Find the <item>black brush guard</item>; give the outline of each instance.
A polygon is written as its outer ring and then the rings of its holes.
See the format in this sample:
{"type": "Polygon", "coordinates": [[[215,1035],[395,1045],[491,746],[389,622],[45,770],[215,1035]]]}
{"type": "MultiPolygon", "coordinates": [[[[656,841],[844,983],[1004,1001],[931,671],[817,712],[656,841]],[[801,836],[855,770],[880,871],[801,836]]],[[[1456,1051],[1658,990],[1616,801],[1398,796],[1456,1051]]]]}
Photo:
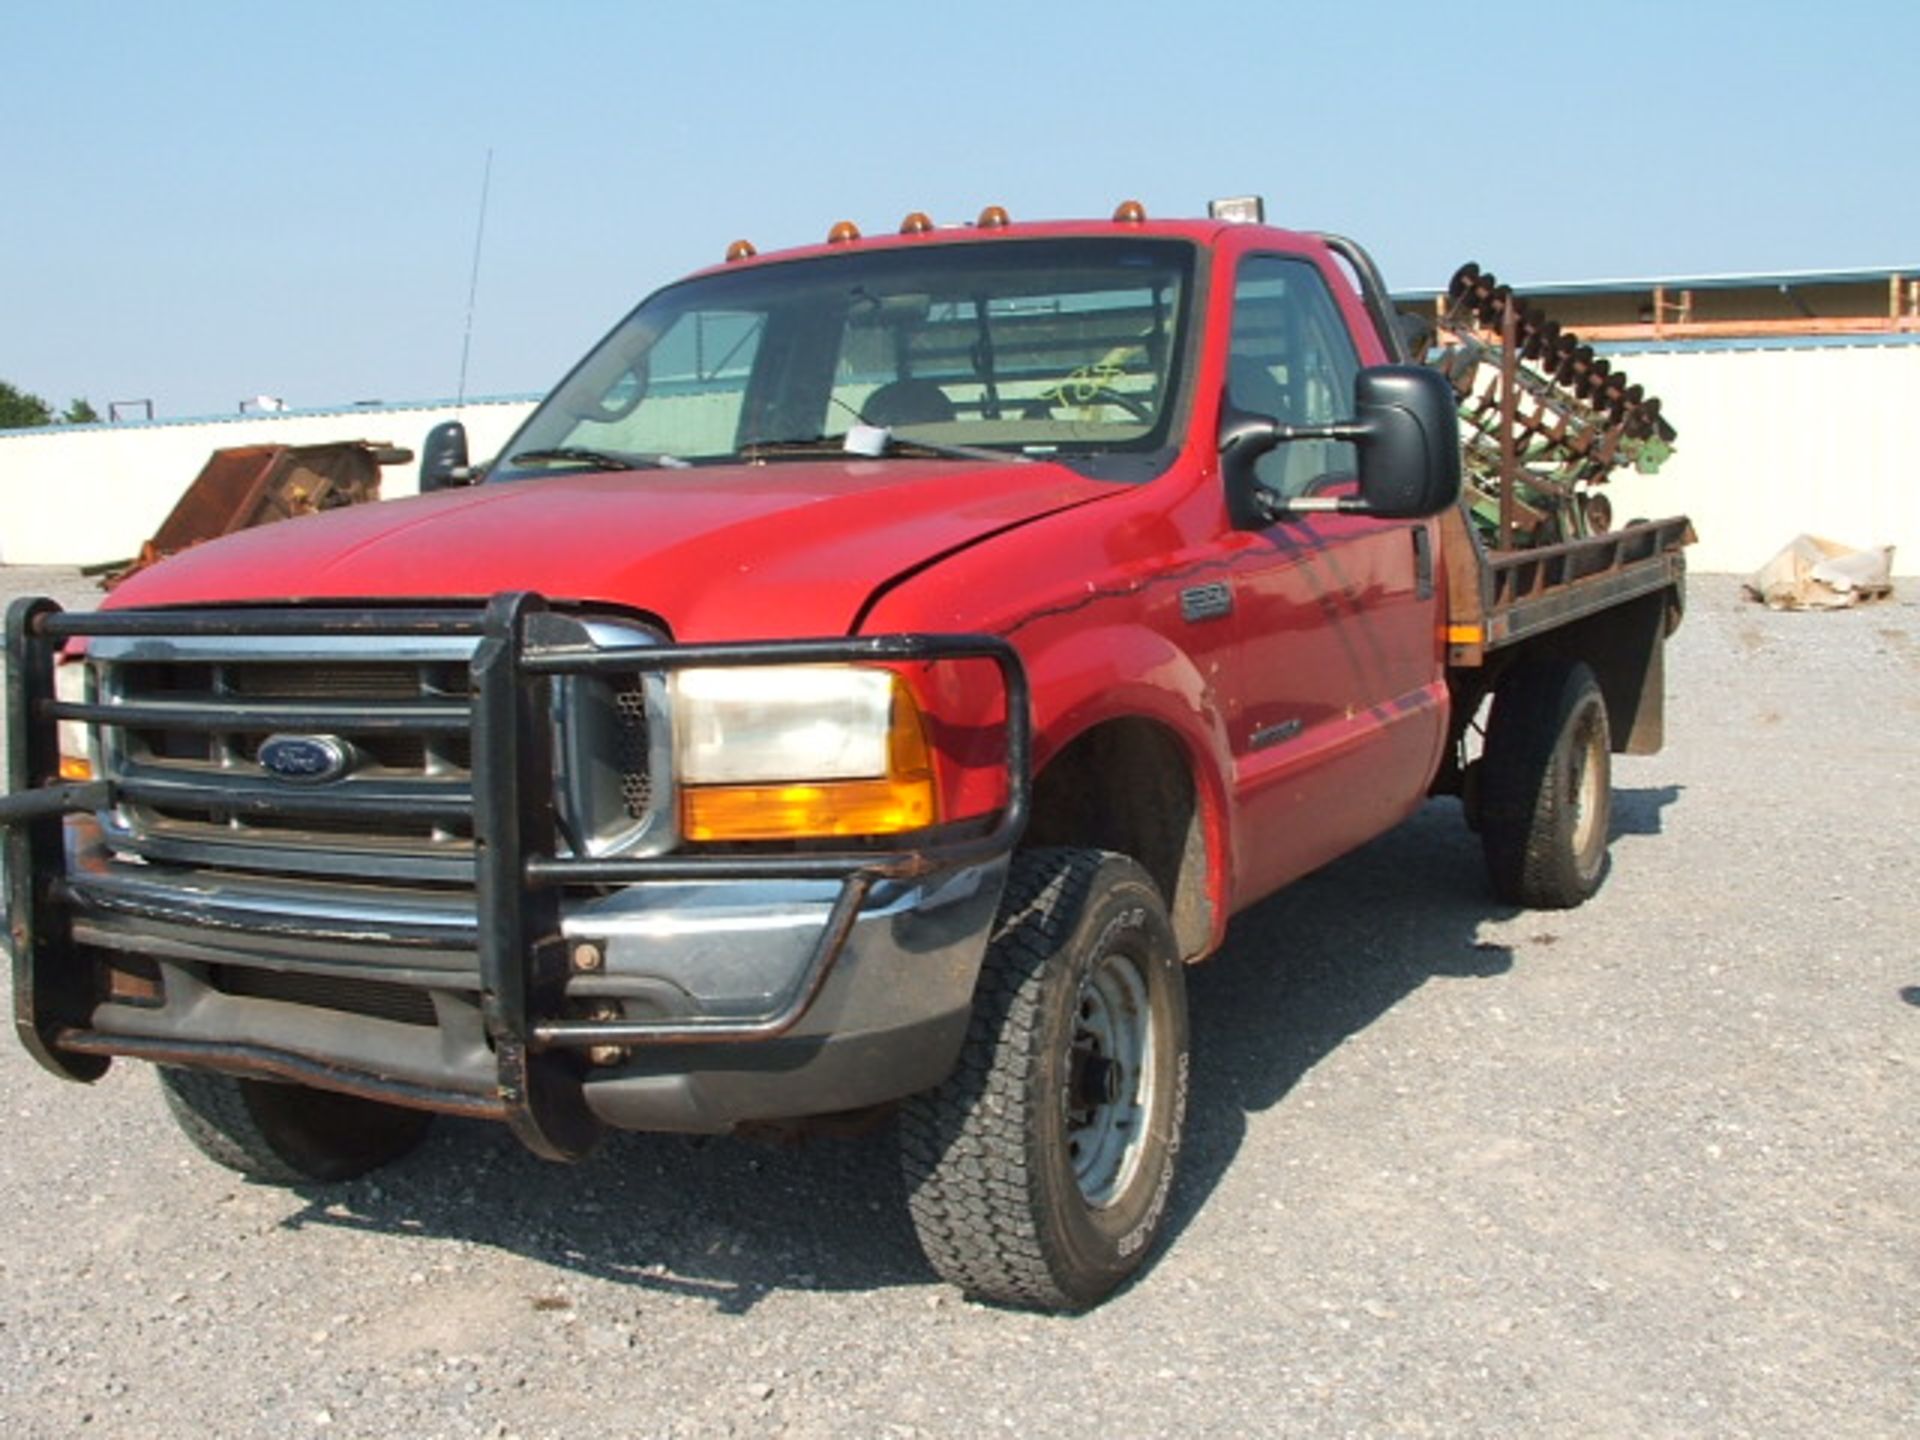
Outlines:
{"type": "MultiPolygon", "coordinates": [[[[47,598],[13,601],[6,622],[9,794],[0,798],[16,1029],[23,1044],[47,1070],[80,1082],[100,1077],[116,1054],[307,1082],[388,1101],[504,1120],[531,1150],[552,1158],[576,1158],[590,1148],[600,1128],[583,1099],[587,1048],[768,1040],[797,1025],[825,985],[872,884],[991,861],[1011,851],[1025,824],[1031,799],[1029,693],[1023,666],[1007,641],[987,635],[892,635],[839,639],[592,649],[542,643],[533,632],[548,605],[538,594],[501,593],[481,611],[368,608],[176,610],[69,613],[47,598]],[[483,1021],[498,1062],[492,1097],[404,1084],[276,1049],[107,1034],[89,1027],[95,995],[89,969],[75,956],[64,886],[63,816],[107,808],[116,800],[111,782],[59,780],[57,722],[125,718],[124,712],[55,700],[53,673],[59,650],[70,638],[107,637],[476,637],[465,723],[471,734],[478,970],[483,1021]],[[932,839],[922,847],[772,855],[671,855],[630,859],[559,856],[548,685],[554,676],[713,666],[957,661],[988,660],[998,667],[1006,698],[1007,803],[987,833],[932,839]],[[568,885],[723,879],[835,879],[841,887],[792,997],[776,1014],[741,1021],[576,1020],[559,1014],[567,964],[560,923],[560,892],[568,885]]],[[[302,797],[264,785],[247,803],[257,814],[297,813],[302,797]]]]}

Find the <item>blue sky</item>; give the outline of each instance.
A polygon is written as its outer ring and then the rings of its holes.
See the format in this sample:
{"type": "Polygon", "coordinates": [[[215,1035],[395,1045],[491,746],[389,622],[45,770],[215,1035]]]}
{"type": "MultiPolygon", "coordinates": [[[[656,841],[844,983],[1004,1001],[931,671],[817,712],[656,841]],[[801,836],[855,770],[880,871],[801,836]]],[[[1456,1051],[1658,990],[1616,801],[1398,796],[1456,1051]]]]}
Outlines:
{"type": "Polygon", "coordinates": [[[996,201],[1020,218],[1107,214],[1125,196],[1162,215],[1203,213],[1209,195],[1262,191],[1279,223],[1347,232],[1370,247],[1396,287],[1436,285],[1468,257],[1515,281],[1909,265],[1920,271],[1920,193],[1912,174],[1920,68],[1920,5],[1838,0],[1820,7],[1732,3],[1230,4],[1193,0],[941,5],[894,3],[430,3],[25,5],[0,10],[0,121],[10,182],[0,225],[0,377],[54,401],[152,399],[160,416],[231,412],[241,397],[267,392],[299,406],[444,397],[456,390],[483,165],[495,153],[467,388],[472,395],[542,391],[639,296],[749,236],[764,249],[818,240],[837,218],[889,229],[912,208],[955,222],[996,201]]]}

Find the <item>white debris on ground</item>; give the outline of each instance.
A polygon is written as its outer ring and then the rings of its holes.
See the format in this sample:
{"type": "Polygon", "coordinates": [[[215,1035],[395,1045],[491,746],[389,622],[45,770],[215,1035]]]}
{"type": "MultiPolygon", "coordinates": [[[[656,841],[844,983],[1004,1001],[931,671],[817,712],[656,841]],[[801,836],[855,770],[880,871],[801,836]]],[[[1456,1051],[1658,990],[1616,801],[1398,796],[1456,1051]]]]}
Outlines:
{"type": "Polygon", "coordinates": [[[1830,539],[1804,534],[1796,537],[1743,585],[1747,596],[1777,610],[1836,609],[1891,596],[1892,545],[1858,550],[1830,539]]]}

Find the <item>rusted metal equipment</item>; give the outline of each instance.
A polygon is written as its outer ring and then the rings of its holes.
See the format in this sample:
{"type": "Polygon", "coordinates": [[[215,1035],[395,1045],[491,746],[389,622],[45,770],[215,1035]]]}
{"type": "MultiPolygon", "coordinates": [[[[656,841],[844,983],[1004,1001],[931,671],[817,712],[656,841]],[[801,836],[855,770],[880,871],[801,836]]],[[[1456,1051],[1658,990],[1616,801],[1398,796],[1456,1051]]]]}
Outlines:
{"type": "Polygon", "coordinates": [[[1671,454],[1676,431],[1661,415],[1660,404],[1603,357],[1471,262],[1453,275],[1427,358],[1446,375],[1459,398],[1468,508],[1488,547],[1497,552],[1564,543],[1607,531],[1611,523],[1610,505],[1594,491],[1616,469],[1630,465],[1642,473],[1654,474],[1671,454]]]}
{"type": "Polygon", "coordinates": [[[161,559],[205,540],[275,521],[380,499],[380,466],[410,462],[413,453],[387,443],[362,440],[302,446],[258,445],[217,449],[135,560],[110,574],[101,584],[108,589],[161,559]]]}

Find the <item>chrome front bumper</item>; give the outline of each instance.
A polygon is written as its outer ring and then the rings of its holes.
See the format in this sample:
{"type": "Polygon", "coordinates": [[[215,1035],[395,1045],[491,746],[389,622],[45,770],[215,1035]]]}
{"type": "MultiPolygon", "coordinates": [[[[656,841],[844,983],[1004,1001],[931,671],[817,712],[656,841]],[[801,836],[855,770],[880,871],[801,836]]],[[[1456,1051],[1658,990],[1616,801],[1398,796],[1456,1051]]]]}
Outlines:
{"type": "MultiPolygon", "coordinates": [[[[568,1010],[609,1021],[647,1021],[682,1043],[594,1047],[582,1080],[587,1105],[603,1124],[622,1129],[721,1131],[743,1124],[859,1109],[937,1084],[956,1057],[1007,866],[1002,859],[910,882],[884,881],[866,891],[815,994],[807,992],[820,937],[833,926],[842,886],[819,880],[646,882],[562,906],[562,935],[571,961],[563,989],[568,1010]],[[768,1034],[779,1017],[798,1010],[792,1023],[768,1034]]],[[[86,951],[133,957],[158,967],[159,1003],[103,1002],[93,1012],[85,1049],[209,1063],[248,1052],[306,1060],[326,1073],[291,1065],[278,1074],[346,1088],[340,1077],[364,1072],[402,1088],[393,1098],[416,1102],[444,1092],[451,1110],[485,1114],[498,1080],[479,1002],[471,896],[381,892],[354,897],[349,887],[257,882],[116,862],[99,846],[91,819],[73,819],[67,886],[74,941],[86,951]],[[431,1007],[432,1023],[410,1022],[290,1000],[286,989],[234,994],[223,981],[240,967],[355,997],[357,984],[410,988],[431,1007]]]]}

